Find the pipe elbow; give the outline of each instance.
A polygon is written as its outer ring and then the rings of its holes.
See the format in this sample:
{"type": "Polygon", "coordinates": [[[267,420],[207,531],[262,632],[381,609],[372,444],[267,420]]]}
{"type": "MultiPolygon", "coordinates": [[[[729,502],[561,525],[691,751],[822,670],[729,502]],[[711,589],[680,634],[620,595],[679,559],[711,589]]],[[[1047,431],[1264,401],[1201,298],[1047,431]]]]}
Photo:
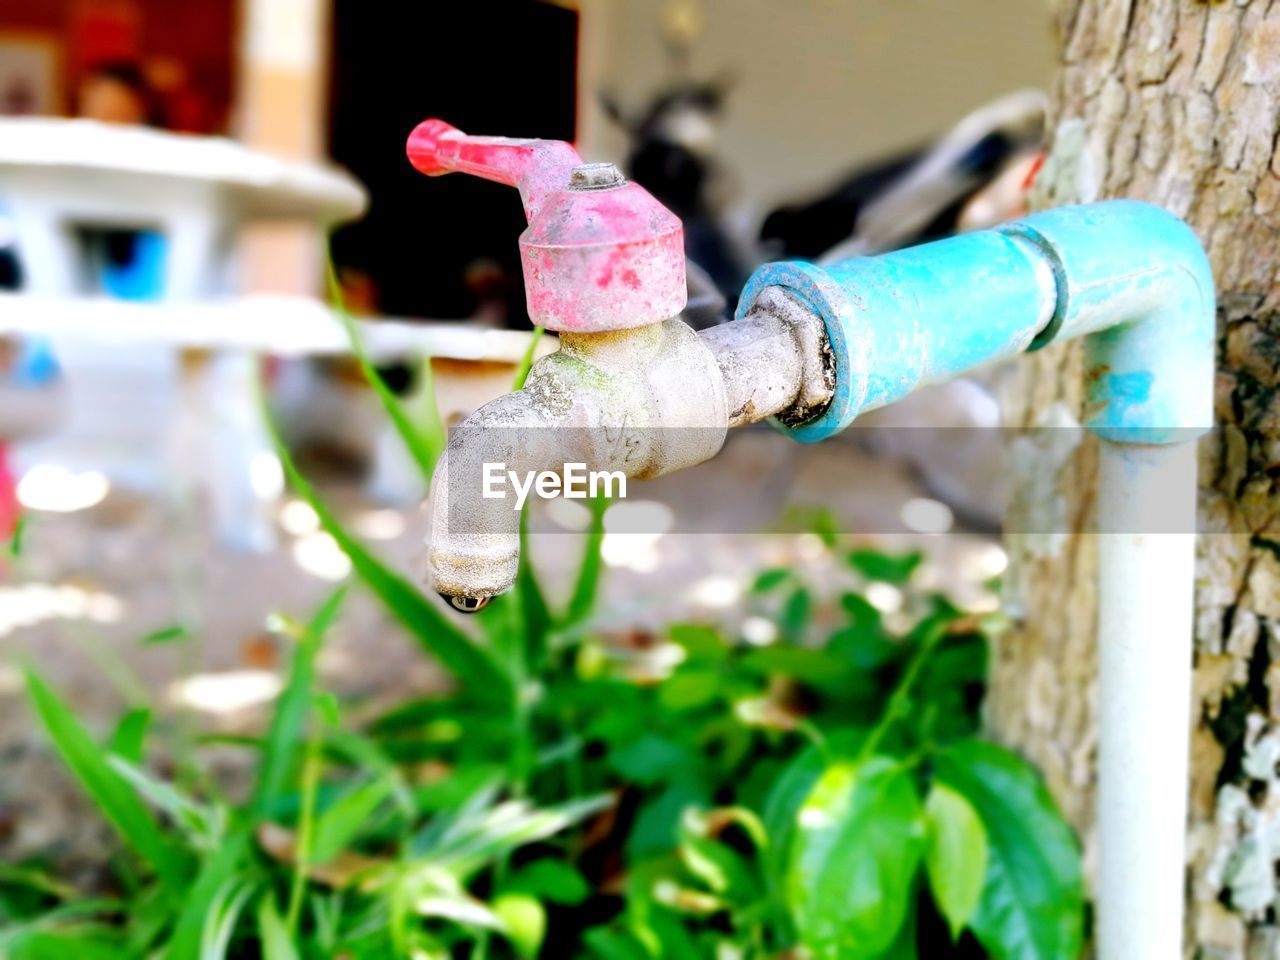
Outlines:
{"type": "Polygon", "coordinates": [[[1077,336],[1085,337],[1085,426],[1103,438],[1118,443],[1165,444],[1188,441],[1211,429],[1216,325],[1215,291],[1208,257],[1195,234],[1182,220],[1162,208],[1136,201],[1112,201],[1039,213],[1000,229],[1029,241],[1044,254],[1054,273],[1058,297],[1052,319],[1039,333],[1029,349],[1077,336]]]}
{"type": "Polygon", "coordinates": [[[795,439],[816,442],[844,429],[860,414],[896,401],[921,385],[951,378],[981,365],[1076,336],[1086,338],[1087,371],[1086,427],[1116,442],[1162,444],[1188,440],[1211,428],[1215,324],[1214,288],[1208,260],[1195,234],[1181,220],[1161,208],[1134,201],[1109,201],[1089,205],[1059,208],[1004,225],[874,257],[859,257],[829,265],[782,263],[764,265],[750,279],[739,303],[743,318],[771,288],[781,288],[823,321],[835,372],[831,400],[810,420],[788,425],[795,439]]]}

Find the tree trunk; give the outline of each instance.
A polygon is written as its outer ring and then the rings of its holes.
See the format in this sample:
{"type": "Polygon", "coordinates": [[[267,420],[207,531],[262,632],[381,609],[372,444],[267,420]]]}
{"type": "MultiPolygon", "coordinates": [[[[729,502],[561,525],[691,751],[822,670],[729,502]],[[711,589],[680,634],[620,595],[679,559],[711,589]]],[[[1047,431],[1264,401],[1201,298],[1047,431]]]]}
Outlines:
{"type": "MultiPolygon", "coordinates": [[[[1036,204],[1046,206],[1127,196],[1160,204],[1189,221],[1209,250],[1219,294],[1217,428],[1201,446],[1201,483],[1189,857],[1188,957],[1280,959],[1277,877],[1280,856],[1280,379],[1280,3],[1269,0],[1061,0],[1056,14],[1062,53],[1052,106],[1050,158],[1038,180],[1036,204]]],[[[1094,513],[1096,445],[1076,430],[1041,430],[1014,444],[1019,493],[1010,513],[1008,603],[1017,625],[995,653],[990,720],[995,733],[1041,766],[1055,795],[1085,838],[1089,861],[1096,735],[1093,703],[1095,543],[1088,534],[1094,513]]],[[[1076,425],[1081,417],[1080,346],[1070,344],[1033,356],[1007,406],[1012,426],[1076,425]]]]}

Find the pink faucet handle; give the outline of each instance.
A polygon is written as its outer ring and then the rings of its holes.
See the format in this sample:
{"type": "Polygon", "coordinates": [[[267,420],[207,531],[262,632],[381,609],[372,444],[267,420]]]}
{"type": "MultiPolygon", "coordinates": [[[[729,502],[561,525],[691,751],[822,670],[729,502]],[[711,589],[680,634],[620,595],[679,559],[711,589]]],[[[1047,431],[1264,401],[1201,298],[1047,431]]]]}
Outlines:
{"type": "Polygon", "coordinates": [[[530,316],[535,324],[554,331],[597,332],[631,328],[665,320],[683,311],[687,297],[681,221],[636,183],[628,183],[612,164],[585,164],[573,145],[562,141],[468,136],[440,119],[428,119],[417,126],[408,139],[407,154],[414,167],[428,176],[460,171],[519,188],[529,225],[519,240],[530,316]]]}
{"type": "Polygon", "coordinates": [[[570,143],[551,140],[468,136],[443,120],[433,118],[422,122],[411,132],[407,145],[407,154],[414,167],[426,175],[436,176],[451,172],[462,172],[515,187],[520,191],[527,218],[532,220],[550,194],[568,184],[573,169],[583,163],[580,156],[570,143]]]}

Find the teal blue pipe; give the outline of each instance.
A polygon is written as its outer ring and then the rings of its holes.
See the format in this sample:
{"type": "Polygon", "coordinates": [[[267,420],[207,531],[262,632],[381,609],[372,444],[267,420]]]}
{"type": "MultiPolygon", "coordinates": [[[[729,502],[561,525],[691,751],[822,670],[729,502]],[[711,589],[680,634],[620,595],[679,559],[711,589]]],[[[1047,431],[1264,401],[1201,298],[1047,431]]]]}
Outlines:
{"type": "Polygon", "coordinates": [[[1040,213],[997,227],[871,258],[856,258],[828,266],[797,262],[767,264],[751,276],[740,300],[739,315],[745,315],[765,287],[782,286],[823,317],[835,364],[835,395],[820,417],[788,429],[797,439],[815,442],[845,429],[859,414],[898,400],[919,385],[949,379],[988,362],[1078,336],[1086,337],[1086,426],[1104,438],[1119,443],[1168,444],[1192,439],[1211,428],[1216,303],[1208,260],[1196,236],[1184,222],[1161,208],[1133,201],[1110,201],[1040,213]]]}

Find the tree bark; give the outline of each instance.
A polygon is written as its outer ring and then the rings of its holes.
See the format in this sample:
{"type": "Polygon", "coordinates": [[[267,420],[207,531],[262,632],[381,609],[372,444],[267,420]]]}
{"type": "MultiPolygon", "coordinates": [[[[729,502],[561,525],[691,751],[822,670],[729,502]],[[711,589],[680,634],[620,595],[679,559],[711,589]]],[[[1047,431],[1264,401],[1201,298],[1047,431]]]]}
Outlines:
{"type": "MultiPolygon", "coordinates": [[[[1187,955],[1207,960],[1280,958],[1277,876],[1280,856],[1280,393],[1280,2],[1264,0],[1059,0],[1055,16],[1062,54],[1052,105],[1050,157],[1037,182],[1035,202],[1041,207],[1123,196],[1156,202],[1188,220],[1205,244],[1213,265],[1219,296],[1217,428],[1202,444],[1191,800],[1189,850],[1187,955]]],[[[1014,463],[1020,479],[1009,525],[1008,536],[1011,564],[1005,592],[1017,626],[997,645],[989,719],[995,733],[1042,767],[1051,788],[1086,841],[1087,863],[1092,861],[1091,820],[1096,735],[1093,704],[1095,544],[1087,532],[1094,517],[1095,444],[1076,430],[1038,430],[1015,443],[1014,463]]],[[[1037,353],[1024,367],[1006,409],[1013,426],[1039,427],[1079,423],[1081,400],[1080,349],[1071,344],[1037,353]]]]}

